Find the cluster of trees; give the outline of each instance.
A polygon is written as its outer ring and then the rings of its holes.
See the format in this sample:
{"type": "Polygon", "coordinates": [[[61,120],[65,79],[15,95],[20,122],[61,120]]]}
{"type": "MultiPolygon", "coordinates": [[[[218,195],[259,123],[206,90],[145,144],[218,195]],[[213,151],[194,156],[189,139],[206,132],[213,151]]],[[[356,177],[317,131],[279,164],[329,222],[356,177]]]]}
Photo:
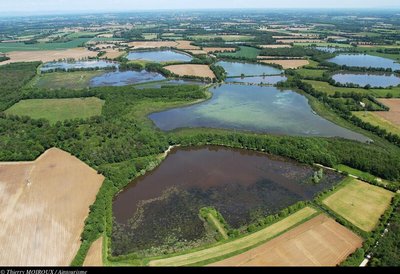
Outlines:
{"type": "Polygon", "coordinates": [[[114,71],[118,69],[119,68],[115,65],[111,65],[113,66],[108,66],[102,67],[98,66],[94,67],[90,67],[72,68],[59,68],[61,67],[45,70],[41,71],[41,73],[45,73],[62,72],[67,72],[86,71],[96,71],[101,70],[114,71]]]}
{"type": "Polygon", "coordinates": [[[0,66],[0,111],[3,111],[17,102],[21,99],[22,95],[20,89],[26,84],[35,76],[37,67],[41,64],[38,62],[33,62],[31,63],[14,63],[2,66],[0,66]]]}
{"type": "Polygon", "coordinates": [[[400,212],[400,206],[398,205],[396,209],[391,213],[389,220],[390,225],[386,228],[388,229],[382,238],[378,239],[379,242],[376,248],[373,249],[372,259],[368,265],[375,266],[400,266],[400,212]]]}
{"type": "Polygon", "coordinates": [[[6,61],[11,59],[9,58],[11,57],[4,56],[0,56],[0,62],[6,61]]]}
{"type": "Polygon", "coordinates": [[[213,72],[216,77],[217,81],[220,82],[224,81],[226,78],[226,73],[223,67],[215,64],[214,64],[210,66],[210,68],[213,72]]]}

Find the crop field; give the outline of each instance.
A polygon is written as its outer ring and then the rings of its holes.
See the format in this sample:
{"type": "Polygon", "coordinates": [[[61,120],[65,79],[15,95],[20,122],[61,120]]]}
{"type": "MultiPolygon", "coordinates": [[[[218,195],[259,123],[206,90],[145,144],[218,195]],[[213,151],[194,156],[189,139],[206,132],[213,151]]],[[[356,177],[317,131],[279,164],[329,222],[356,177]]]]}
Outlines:
{"type": "Polygon", "coordinates": [[[0,234],[0,265],[5,266],[68,266],[74,257],[80,245],[80,235],[84,226],[84,221],[89,212],[89,207],[95,200],[96,195],[104,179],[103,175],[98,175],[96,171],[68,153],[56,148],[48,150],[33,162],[24,162],[0,163],[0,218],[2,228],[0,234]]]}
{"type": "Polygon", "coordinates": [[[175,42],[177,43],[176,47],[177,49],[186,50],[200,50],[200,47],[192,45],[191,46],[192,41],[184,40],[179,40],[175,42]]]}
{"type": "Polygon", "coordinates": [[[356,116],[362,120],[371,124],[375,126],[378,126],[390,132],[395,134],[400,135],[400,114],[393,111],[391,115],[389,110],[389,112],[385,111],[376,111],[370,112],[358,111],[356,112],[352,112],[352,114],[356,116]],[[397,124],[387,119],[386,116],[391,116],[391,117],[393,121],[398,120],[397,124]]]}
{"type": "Polygon", "coordinates": [[[189,39],[205,41],[213,40],[217,38],[227,42],[240,41],[250,41],[254,39],[255,38],[254,36],[246,35],[192,35],[194,36],[190,36],[189,39]]]}
{"type": "Polygon", "coordinates": [[[210,265],[214,266],[335,266],[341,262],[349,255],[362,245],[362,239],[357,235],[325,215],[321,214],[308,221],[261,245],[255,248],[243,253],[210,265]]]}
{"type": "Polygon", "coordinates": [[[84,262],[83,265],[84,266],[103,266],[102,254],[103,250],[103,237],[101,237],[94,242],[93,242],[88,252],[84,262]]]}
{"type": "Polygon", "coordinates": [[[104,73],[104,71],[76,71],[74,72],[63,72],[45,73],[40,75],[34,84],[37,88],[52,89],[58,89],[62,88],[75,89],[80,89],[88,87],[91,79],[96,76],[100,75],[104,73]]]}
{"type": "Polygon", "coordinates": [[[237,57],[250,58],[252,59],[257,58],[257,57],[261,51],[262,50],[260,50],[256,48],[245,46],[240,46],[240,48],[238,51],[230,53],[222,53],[218,54],[218,56],[225,57],[237,57]]]}
{"type": "Polygon", "coordinates": [[[6,52],[4,53],[15,51],[37,51],[54,50],[58,50],[75,48],[84,44],[90,40],[92,39],[90,38],[78,38],[68,42],[52,43],[46,43],[28,44],[16,42],[14,43],[0,43],[0,52],[6,52]]]}
{"type": "Polygon", "coordinates": [[[134,49],[149,49],[165,47],[175,47],[177,46],[177,42],[173,41],[138,41],[134,42],[131,42],[127,44],[131,47],[134,47],[134,49]]]}
{"type": "Polygon", "coordinates": [[[337,213],[361,229],[368,232],[373,230],[378,222],[380,217],[390,204],[391,199],[394,195],[394,193],[379,187],[354,179],[353,179],[346,182],[344,186],[322,201],[323,203],[337,213]]]}
{"type": "Polygon", "coordinates": [[[47,62],[56,61],[60,59],[67,59],[71,58],[76,59],[81,59],[89,57],[93,57],[97,56],[97,52],[87,50],[86,48],[73,48],[75,49],[57,50],[33,51],[16,51],[10,52],[6,55],[11,59],[0,63],[2,65],[15,62],[25,62],[38,61],[47,62]]]}
{"type": "Polygon", "coordinates": [[[296,59],[284,60],[270,59],[268,60],[261,60],[260,62],[268,64],[274,64],[281,65],[283,69],[295,69],[309,64],[309,61],[307,60],[296,59]]]}
{"type": "Polygon", "coordinates": [[[387,96],[387,94],[391,94],[395,97],[400,97],[400,87],[396,87],[391,89],[368,89],[368,90],[361,88],[353,88],[337,87],[333,86],[326,82],[310,80],[306,80],[303,82],[306,82],[312,85],[315,89],[319,91],[324,92],[329,95],[334,95],[336,91],[337,92],[342,93],[348,93],[353,92],[365,94],[369,94],[379,98],[382,98],[387,96]]]}
{"type": "Polygon", "coordinates": [[[227,256],[232,253],[249,248],[264,242],[300,223],[315,214],[316,210],[307,206],[306,208],[302,209],[278,222],[271,225],[261,230],[244,237],[225,243],[202,250],[178,256],[168,258],[150,261],[149,266],[178,266],[198,264],[205,261],[217,259],[217,258],[227,256]]]}
{"type": "Polygon", "coordinates": [[[34,99],[22,100],[5,111],[8,114],[23,116],[28,116],[34,119],[39,119],[41,118],[49,120],[53,124],[59,121],[64,121],[64,120],[81,118],[83,119],[102,114],[101,113],[102,107],[104,105],[105,101],[95,97],[89,98],[56,99],[34,99]]]}
{"type": "Polygon", "coordinates": [[[209,67],[208,65],[192,64],[185,64],[181,65],[172,65],[164,67],[166,69],[180,76],[191,76],[202,77],[207,78],[207,77],[211,78],[215,78],[215,76],[213,72],[209,67]]]}
{"type": "Polygon", "coordinates": [[[399,129],[400,125],[400,99],[380,99],[379,101],[390,108],[390,110],[386,112],[377,112],[377,115],[390,122],[394,125],[399,129]]]}

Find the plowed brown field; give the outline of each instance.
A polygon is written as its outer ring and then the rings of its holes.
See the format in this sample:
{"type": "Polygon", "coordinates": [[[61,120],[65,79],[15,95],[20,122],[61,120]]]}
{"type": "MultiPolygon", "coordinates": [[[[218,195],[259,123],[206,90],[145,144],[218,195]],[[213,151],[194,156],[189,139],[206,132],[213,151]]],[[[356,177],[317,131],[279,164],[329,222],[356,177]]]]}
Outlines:
{"type": "Polygon", "coordinates": [[[75,157],[57,148],[53,148],[48,150],[33,162],[0,163],[0,266],[68,266],[71,262],[80,246],[80,235],[83,229],[85,219],[89,212],[89,207],[95,200],[96,195],[103,181],[104,177],[75,157]]]}
{"type": "Polygon", "coordinates": [[[358,236],[332,219],[322,214],[292,229],[278,237],[264,244],[239,255],[229,258],[213,264],[213,266],[334,266],[340,263],[349,255],[362,245],[362,239],[358,236]]]}

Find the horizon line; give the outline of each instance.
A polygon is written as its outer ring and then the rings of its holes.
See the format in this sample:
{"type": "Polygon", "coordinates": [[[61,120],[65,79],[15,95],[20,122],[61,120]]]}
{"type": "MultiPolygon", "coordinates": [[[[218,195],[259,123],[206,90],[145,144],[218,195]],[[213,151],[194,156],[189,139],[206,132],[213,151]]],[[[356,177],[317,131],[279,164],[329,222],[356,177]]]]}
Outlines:
{"type": "Polygon", "coordinates": [[[25,11],[24,12],[18,11],[0,11],[0,16],[3,17],[28,16],[52,15],[62,15],[85,14],[109,14],[132,13],[147,12],[151,12],[194,11],[235,11],[239,10],[254,11],[267,11],[285,10],[289,11],[296,10],[343,10],[341,11],[350,10],[358,10],[362,11],[374,9],[376,11],[386,11],[390,10],[394,12],[400,11],[400,5],[398,6],[372,7],[300,7],[282,7],[266,8],[268,7],[258,8],[255,7],[251,8],[168,8],[148,9],[124,10],[59,10],[37,11],[31,11],[33,12],[25,11]]]}

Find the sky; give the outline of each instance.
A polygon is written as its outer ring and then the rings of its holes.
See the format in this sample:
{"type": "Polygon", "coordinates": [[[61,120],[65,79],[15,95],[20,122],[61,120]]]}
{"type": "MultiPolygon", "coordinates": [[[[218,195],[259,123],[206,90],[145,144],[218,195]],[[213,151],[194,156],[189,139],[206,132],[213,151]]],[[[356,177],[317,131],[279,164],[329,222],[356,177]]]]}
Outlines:
{"type": "Polygon", "coordinates": [[[0,0],[0,13],[9,13],[9,15],[20,13],[39,13],[62,12],[84,12],[88,11],[93,12],[108,11],[112,12],[117,11],[124,11],[172,9],[172,10],[181,9],[211,9],[234,8],[335,8],[388,8],[393,7],[400,8],[400,0],[300,0],[206,0],[0,0]]]}

